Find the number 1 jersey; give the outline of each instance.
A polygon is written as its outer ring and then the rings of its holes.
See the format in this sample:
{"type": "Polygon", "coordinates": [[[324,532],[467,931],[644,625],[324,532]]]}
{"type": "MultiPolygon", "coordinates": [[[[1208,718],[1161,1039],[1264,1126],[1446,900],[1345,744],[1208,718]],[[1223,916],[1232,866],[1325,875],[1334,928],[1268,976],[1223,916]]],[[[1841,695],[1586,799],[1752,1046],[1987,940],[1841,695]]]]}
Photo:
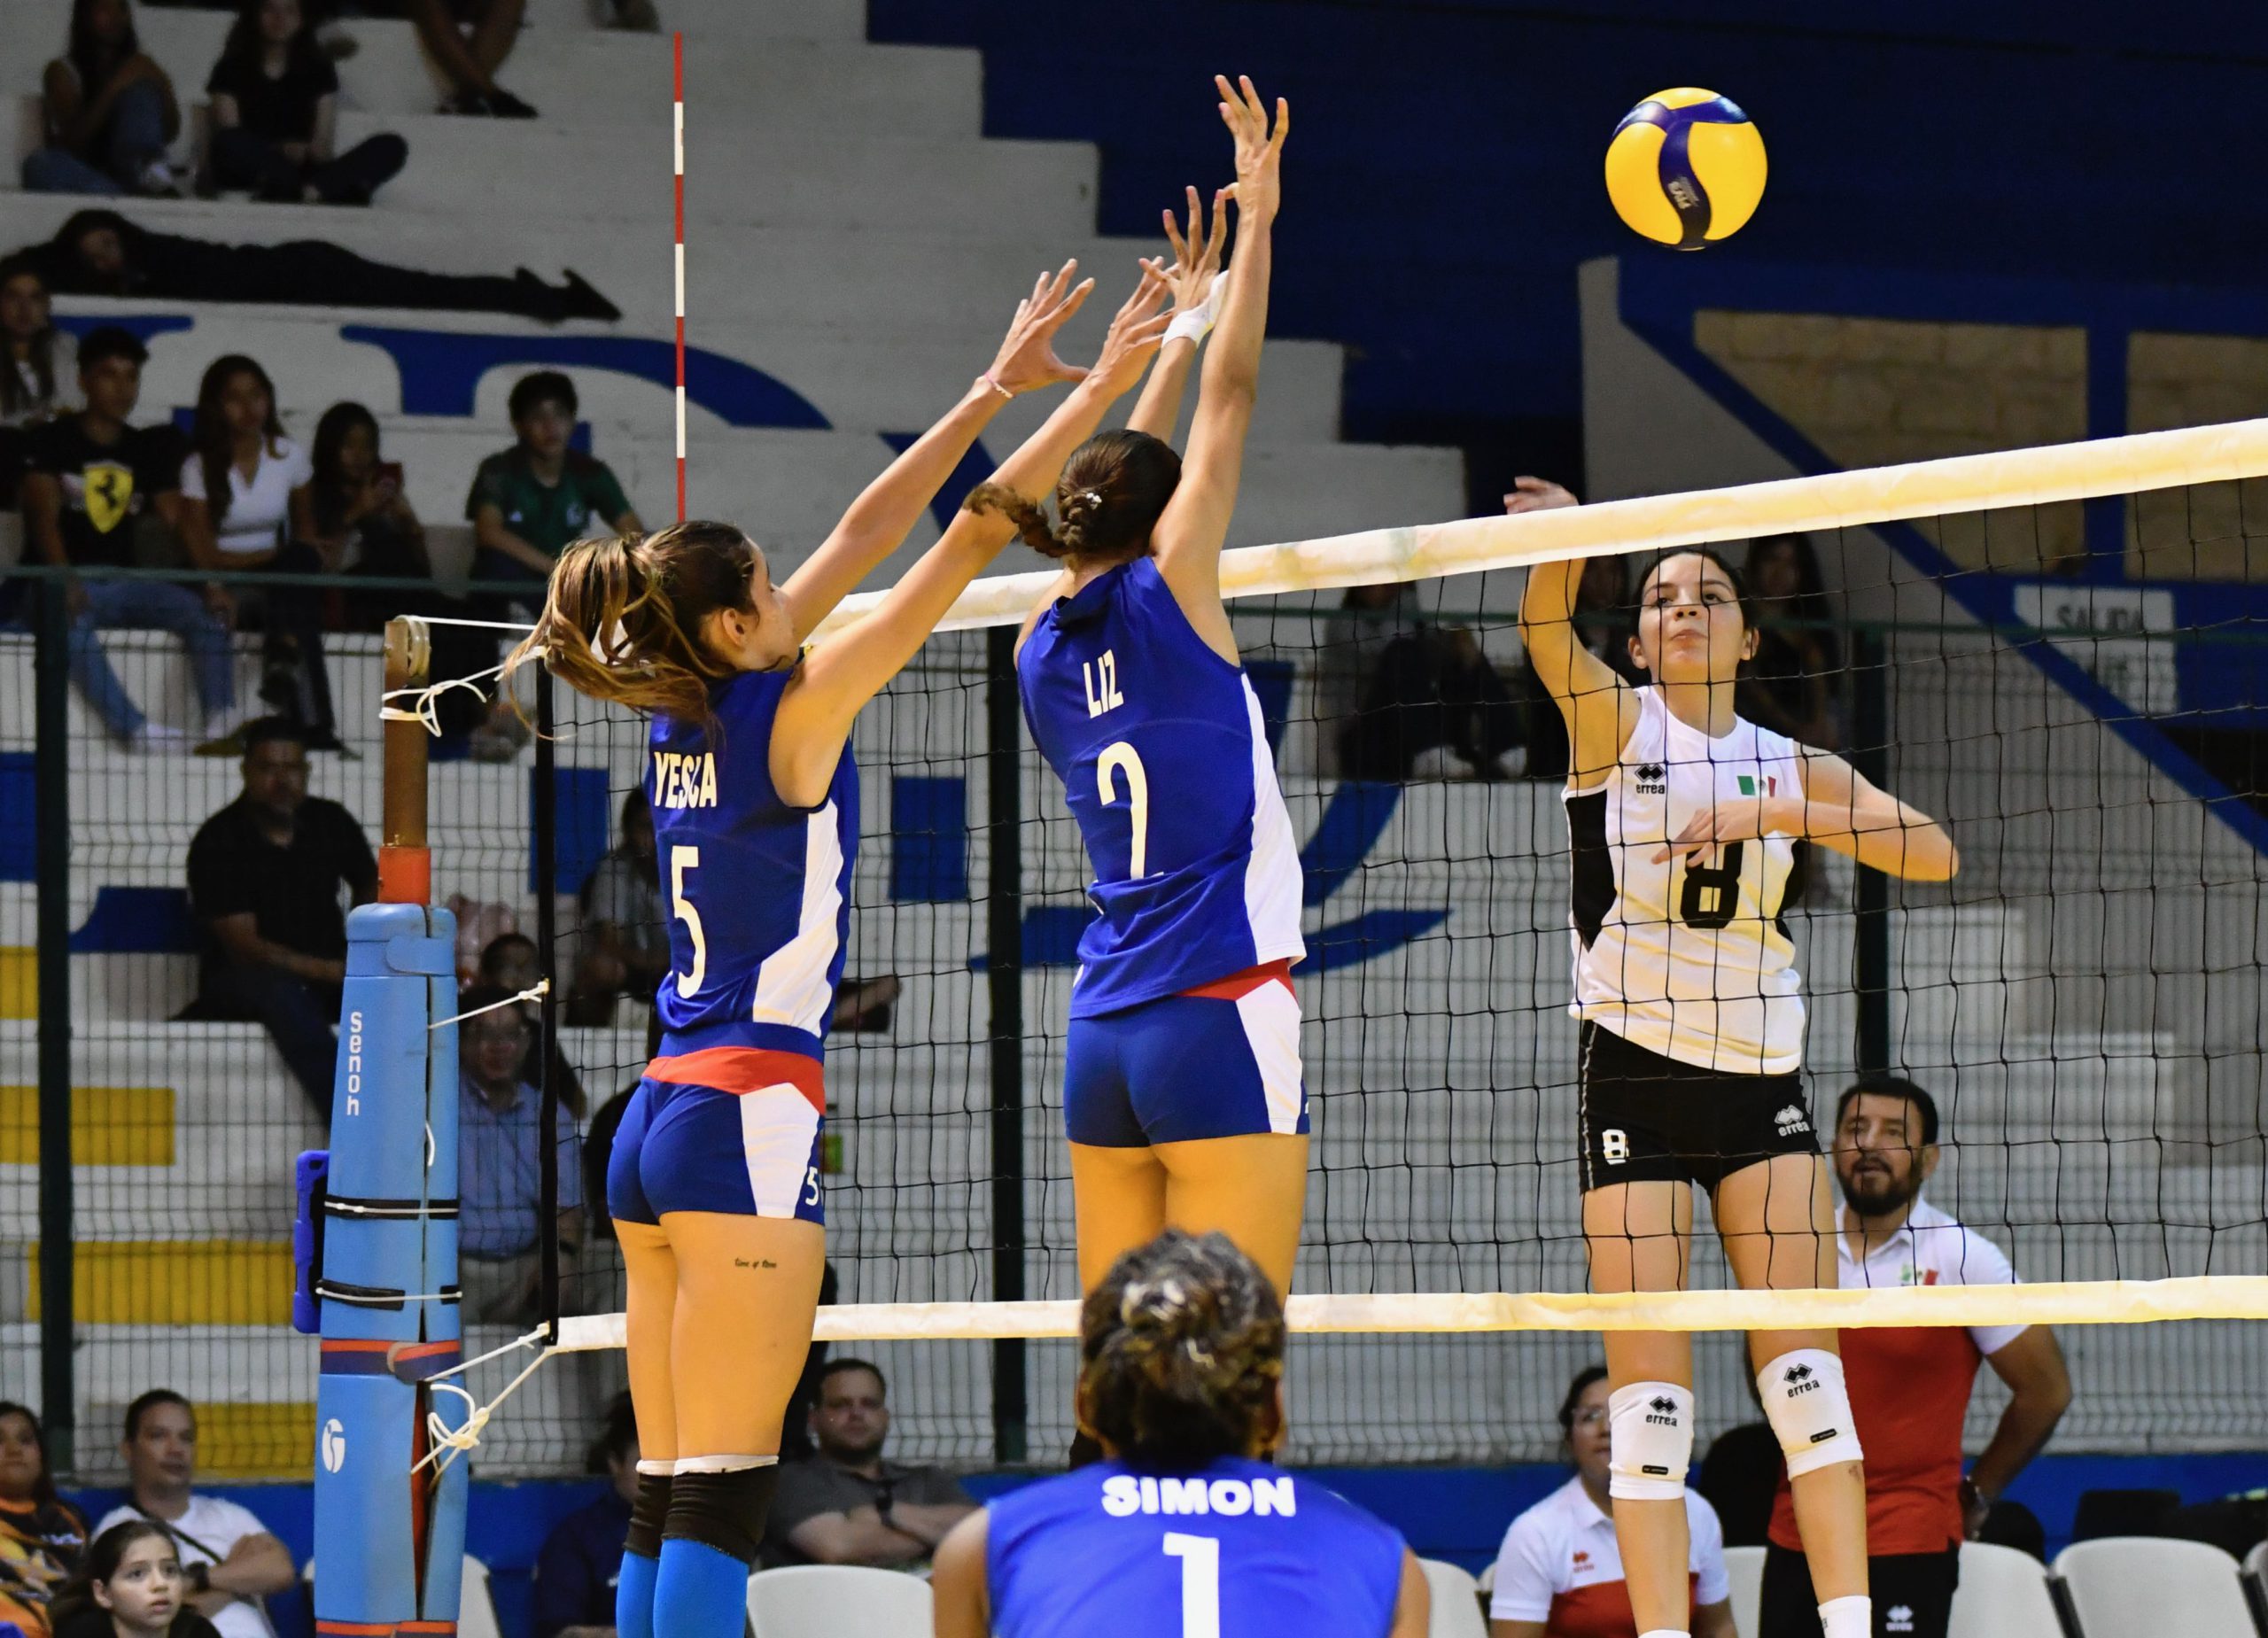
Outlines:
{"type": "Polygon", "coordinates": [[[1777,1075],[1799,1069],[1806,1012],[1784,912],[1803,891],[1800,854],[1787,835],[1721,844],[1690,863],[1683,852],[1658,864],[1653,855],[1695,818],[1714,807],[1801,794],[1801,749],[1792,741],[1736,717],[1731,732],[1716,740],[1675,718],[1654,687],[1636,690],[1640,718],[1617,762],[1596,787],[1565,794],[1572,855],[1571,916],[1574,973],[1573,1013],[1651,1052],[1726,1074],[1777,1075]]]}
{"type": "Polygon", "coordinates": [[[666,1033],[662,1056],[677,1057],[716,1048],[765,1048],[819,1058],[844,959],[858,824],[857,773],[847,744],[819,806],[792,807],[774,790],[769,764],[774,715],[793,672],[741,672],[711,688],[710,726],[656,715],[650,726],[647,789],[654,820],[662,896],[671,916],[672,971],[660,984],[656,1002],[666,1033]]]}
{"type": "Polygon", "coordinates": [[[1221,658],[1194,631],[1150,556],[1113,568],[1040,616],[1017,659],[1020,693],[1034,741],[1063,785],[1095,873],[1090,894],[1099,915],[1083,932],[1070,1016],[1095,1017],[1184,991],[1274,961],[1301,959],[1301,867],[1257,700],[1242,667],[1221,658]]]}
{"type": "Polygon", "coordinates": [[[992,1630],[1000,1638],[1387,1638],[1397,1609],[1405,1547],[1397,1533],[1320,1484],[1255,1461],[1224,1457],[1193,1473],[1159,1473],[1109,1460],[1020,1487],[987,1503],[987,1578],[992,1630]]]}

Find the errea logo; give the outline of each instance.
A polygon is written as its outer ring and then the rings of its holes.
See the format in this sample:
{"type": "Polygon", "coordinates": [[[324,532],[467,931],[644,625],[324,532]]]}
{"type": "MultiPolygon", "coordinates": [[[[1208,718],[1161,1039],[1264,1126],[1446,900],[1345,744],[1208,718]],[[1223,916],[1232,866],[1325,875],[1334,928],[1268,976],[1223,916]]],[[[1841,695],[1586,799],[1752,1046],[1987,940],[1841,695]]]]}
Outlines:
{"type": "Polygon", "coordinates": [[[1884,1612],[1884,1629],[1886,1633],[1913,1633],[1915,1629],[1914,1611],[1910,1606],[1902,1603],[1892,1606],[1884,1612]]]}
{"type": "Polygon", "coordinates": [[[1791,1397],[1818,1391],[1821,1385],[1814,1379],[1815,1374],[1814,1368],[1806,1363],[1798,1363],[1789,1368],[1783,1374],[1783,1381],[1791,1397]]]}
{"type": "Polygon", "coordinates": [[[1658,762],[1647,762],[1637,765],[1633,770],[1637,789],[1641,795],[1666,795],[1666,769],[1664,764],[1658,762]]]}
{"type": "Polygon", "coordinates": [[[1783,1137],[1811,1130],[1808,1114],[1798,1105],[1790,1104],[1783,1107],[1776,1114],[1775,1120],[1779,1134],[1783,1137]]]}

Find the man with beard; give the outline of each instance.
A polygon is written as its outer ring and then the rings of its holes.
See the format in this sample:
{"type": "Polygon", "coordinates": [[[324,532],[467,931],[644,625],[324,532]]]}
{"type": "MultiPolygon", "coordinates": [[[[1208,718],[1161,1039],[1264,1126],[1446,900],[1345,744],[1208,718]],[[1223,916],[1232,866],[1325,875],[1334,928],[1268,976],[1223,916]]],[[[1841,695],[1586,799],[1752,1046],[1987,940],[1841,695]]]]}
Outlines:
{"type": "MultiPolygon", "coordinates": [[[[1845,1329],[1842,1352],[1866,1468],[1868,1544],[1876,1638],[1946,1638],[1961,1542],[1976,1536],[1994,1501],[2047,1442],[2072,1395],[2062,1354],[2047,1326],[1845,1329]],[[1963,1426],[1978,1362],[1988,1362],[2013,1394],[1986,1448],[1965,1479],[1961,1472],[1963,1426]]],[[[1845,1199],[1837,1240],[1843,1288],[2015,1283],[2011,1264],[1998,1246],[1920,1198],[1939,1160],[1938,1108],[1928,1091],[1901,1077],[1880,1075],[1847,1087],[1838,1102],[1833,1161],[1845,1199]]],[[[1819,1638],[1821,1627],[1787,1483],[1783,1478],[1770,1527],[1759,1623],[1762,1638],[1819,1638]]]]}
{"type": "Polygon", "coordinates": [[[843,1357],[824,1365],[809,1415],[809,1429],[819,1453],[811,1460],[784,1463],[770,1518],[766,1563],[822,1563],[908,1569],[928,1563],[943,1537],[977,1505],[957,1479],[942,1469],[911,1467],[883,1461],[882,1452],[890,1425],[882,1372],[866,1361],[843,1357]]]}

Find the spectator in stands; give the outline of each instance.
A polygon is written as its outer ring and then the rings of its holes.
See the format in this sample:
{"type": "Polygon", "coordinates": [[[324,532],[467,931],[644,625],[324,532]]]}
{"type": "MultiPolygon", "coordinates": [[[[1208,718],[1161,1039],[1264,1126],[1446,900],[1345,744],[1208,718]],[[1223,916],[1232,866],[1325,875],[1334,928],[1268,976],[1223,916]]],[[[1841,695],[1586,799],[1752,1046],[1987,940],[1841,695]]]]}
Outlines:
{"type": "Polygon", "coordinates": [[[206,935],[197,1015],[263,1023],[320,1118],[329,1121],[335,1063],[332,1027],[338,1014],[346,946],[342,891],[357,905],[375,897],[377,865],[360,827],[343,805],[307,795],[307,763],[303,728],[272,717],[249,724],[244,732],[243,790],[238,798],[205,821],[191,843],[187,864],[191,907],[206,935]]]}
{"type": "Polygon", "coordinates": [[[183,1395],[162,1387],[140,1394],[127,1409],[120,1450],[128,1469],[128,1502],[105,1515],[97,1525],[97,1541],[114,1525],[139,1519],[161,1524],[177,1544],[190,1606],[210,1620],[222,1638],[276,1638],[260,1600],[291,1587],[296,1573],[289,1551],[253,1513],[237,1503],[193,1492],[198,1432],[193,1406],[183,1395]]]}
{"type": "Polygon", "coordinates": [[[608,1476],[610,1487],[590,1503],[561,1519],[542,1544],[533,1567],[532,1638],[616,1638],[615,1599],[625,1540],[637,1489],[638,1437],[628,1394],[617,1394],[608,1407],[605,1423],[586,1459],[587,1470],[608,1476]]]}
{"type": "MultiPolygon", "coordinates": [[[[2061,1348],[2048,1326],[1856,1328],[1842,1331],[1841,1349],[1855,1430],[1864,1451],[1868,1581],[1876,1611],[1905,1609],[1903,1630],[1917,1638],[1946,1638],[1962,1541],[1976,1539],[2001,1492],[2044,1447],[2070,1403],[2072,1389],[2061,1348]],[[1987,1362],[2011,1393],[1989,1444],[1964,1478],[1963,1432],[1977,1367],[1987,1362]]],[[[2013,1284],[2016,1277],[2000,1246],[1920,1198],[1938,1161],[1939,1114],[1931,1094],[1906,1078],[1882,1074],[1848,1085],[1837,1103],[1832,1161],[1845,1200],[1836,1239],[1842,1288],[2013,1284]]],[[[1821,1627],[1791,1499],[1783,1479],[1771,1521],[1759,1618],[1762,1638],[1818,1638],[1821,1627]]]]}
{"type": "Polygon", "coordinates": [[[220,1638],[215,1626],[187,1602],[189,1584],[177,1542],[165,1525],[144,1519],[131,1519],[105,1530],[89,1547],[80,1572],[58,1592],[54,1604],[57,1638],[220,1638]]]}
{"type": "Polygon", "coordinates": [[[81,407],[77,392],[77,340],[68,332],[57,330],[52,323],[50,293],[35,260],[21,253],[0,259],[0,428],[22,429],[59,416],[81,407]]]}
{"type": "Polygon", "coordinates": [[[573,383],[563,373],[545,369],[525,376],[514,384],[507,406],[517,439],[515,446],[484,459],[476,474],[467,501],[466,517],[475,524],[475,579],[526,583],[531,602],[539,602],[555,561],[565,546],[606,528],[625,535],[643,528],[614,475],[604,462],[569,446],[579,408],[573,383]]]}
{"type": "Polygon", "coordinates": [[[619,815],[619,842],[600,859],[581,890],[582,932],[569,1021],[584,1025],[611,1024],[617,998],[626,993],[648,1004],[670,968],[669,916],[662,897],[652,818],[643,787],[633,787],[624,798],[619,815]]]}
{"type": "MultiPolygon", "coordinates": [[[[1593,1364],[1572,1380],[1558,1413],[1565,1448],[1576,1471],[1566,1484],[1517,1518],[1506,1532],[1496,1560],[1489,1614],[1491,1638],[1544,1638],[1547,1634],[1631,1632],[1635,1627],[1608,1490],[1610,1475],[1609,1387],[1605,1368],[1593,1364]]],[[[1686,1494],[1693,1591],[1692,1638],[1735,1638],[1729,1580],[1718,1520],[1709,1503],[1689,1489],[1686,1494]]]]}
{"type": "Polygon", "coordinates": [[[517,314],[551,323],[574,318],[617,319],[620,310],[570,268],[561,287],[546,286],[532,272],[520,268],[513,277],[424,272],[373,261],[326,241],[301,240],[275,245],[231,245],[145,230],[108,209],[91,209],[74,213],[35,254],[50,289],[58,293],[218,302],[286,303],[335,307],[380,307],[517,314]]]}
{"type": "MultiPolygon", "coordinates": [[[[361,403],[345,401],[330,406],[317,423],[310,455],[308,542],[319,549],[324,566],[331,571],[391,579],[431,580],[432,572],[423,524],[405,494],[403,468],[382,459],[379,428],[375,416],[361,403]]],[[[406,604],[421,594],[392,591],[359,601],[354,624],[374,630],[391,614],[413,611],[406,604]]]]}
{"type": "Polygon", "coordinates": [[[392,132],[371,136],[342,154],[334,149],[338,77],[298,0],[242,0],[239,13],[206,82],[211,101],[210,173],[214,187],[248,190],[267,200],[368,206],[376,190],[401,169],[408,155],[406,142],[392,132]]]}
{"type": "Polygon", "coordinates": [[[977,1505],[954,1477],[941,1469],[909,1467],[884,1461],[882,1453],[890,1425],[881,1369],[861,1359],[840,1358],[828,1362],[819,1373],[818,1395],[809,1413],[809,1428],[818,1451],[811,1460],[784,1463],[767,1527],[773,1555],[779,1562],[840,1564],[905,1569],[927,1562],[946,1533],[977,1505]]]}
{"type": "Polygon", "coordinates": [[[520,118],[535,118],[538,110],[498,85],[493,75],[515,45],[527,0],[405,0],[404,12],[414,22],[429,55],[454,89],[438,108],[441,113],[520,118]]]}
{"type": "MultiPolygon", "coordinates": [[[[272,382],[260,365],[242,354],[215,359],[202,377],[192,431],[193,450],[183,462],[177,494],[167,501],[168,516],[198,568],[240,572],[321,573],[329,566],[311,540],[315,533],[309,457],[282,429],[272,382]]],[[[305,586],[248,586],[239,583],[221,592],[240,618],[263,627],[263,698],[272,709],[307,726],[311,748],[338,750],[322,648],[321,592],[305,586]]]]}
{"type": "Polygon", "coordinates": [[[86,1521],[78,1510],[58,1494],[47,1456],[43,1428],[35,1413],[22,1404],[0,1401],[0,1625],[13,1623],[29,1638],[47,1638],[50,1601],[78,1564],[87,1541],[86,1521]]]}
{"type": "MultiPolygon", "coordinates": [[[[28,546],[44,563],[67,571],[135,567],[136,525],[178,480],[169,432],[132,428],[145,350],[127,330],[106,327],[90,332],[77,356],[83,410],[45,423],[29,433],[19,502],[28,546]]],[[[74,576],[65,586],[72,623],[69,652],[72,678],[118,741],[133,749],[174,749],[190,742],[181,729],[148,719],[111,667],[99,633],[108,629],[159,630],[179,635],[189,651],[207,742],[229,733],[235,702],[234,663],[225,617],[226,597],[216,586],[200,593],[177,582],[142,579],[82,579],[74,576]]]]}
{"type": "Polygon", "coordinates": [[[1502,758],[1520,743],[1519,711],[1509,690],[1469,630],[1410,617],[1409,586],[1393,583],[1348,588],[1343,609],[1383,623],[1398,611],[1402,617],[1389,636],[1380,630],[1367,633],[1375,654],[1365,657],[1355,713],[1340,729],[1340,771],[1352,778],[1384,780],[1406,780],[1421,768],[1449,772],[1441,752],[1450,753],[1477,778],[1493,780],[1509,776],[1502,758]]]}
{"type": "MultiPolygon", "coordinates": [[[[513,1003],[509,991],[477,985],[460,993],[459,1011],[477,1013],[460,1024],[460,1277],[465,1316],[474,1321],[522,1323],[540,1313],[540,1257],[544,1227],[540,1195],[547,1165],[540,1093],[523,1079],[521,1069],[537,1030],[524,1004],[513,1003]]],[[[555,1134],[557,1215],[548,1230],[556,1240],[563,1286],[579,1258],[585,1229],[580,1139],[571,1118],[561,1116],[555,1134]]]]}
{"type": "Polygon", "coordinates": [[[20,166],[23,186],[32,191],[117,195],[129,192],[171,196],[183,191],[166,159],[166,149],[181,129],[181,111],[168,75],[139,48],[128,0],[74,0],[66,56],[50,61],[44,72],[43,109],[45,144],[27,156],[20,166]]]}
{"type": "MultiPolygon", "coordinates": [[[[479,958],[476,982],[495,987],[507,994],[523,994],[537,986],[542,976],[535,942],[524,934],[513,932],[501,935],[485,946],[479,958]]],[[[577,1075],[555,1042],[551,1058],[551,1083],[558,1089],[562,1104],[579,1120],[586,1113],[586,1099],[577,1075]]],[[[541,1085],[544,1062],[540,1039],[532,1040],[521,1069],[521,1078],[531,1084],[541,1085]]]]}
{"type": "Polygon", "coordinates": [[[1737,690],[1737,709],[1751,720],[1813,747],[1833,750],[1842,743],[1839,712],[1842,687],[1842,660],[1816,555],[1806,535],[1780,534],[1755,539],[1747,554],[1743,574],[1756,603],[1758,645],[1737,690]]]}

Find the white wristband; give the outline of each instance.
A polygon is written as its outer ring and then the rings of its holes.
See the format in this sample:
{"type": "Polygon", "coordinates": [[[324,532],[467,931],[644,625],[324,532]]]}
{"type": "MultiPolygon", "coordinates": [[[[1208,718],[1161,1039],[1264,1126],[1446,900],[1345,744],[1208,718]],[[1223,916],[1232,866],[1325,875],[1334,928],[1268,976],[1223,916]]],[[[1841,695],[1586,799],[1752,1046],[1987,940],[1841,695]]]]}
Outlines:
{"type": "Polygon", "coordinates": [[[1167,342],[1184,338],[1200,344],[1214,324],[1216,314],[1226,272],[1216,274],[1204,301],[1197,307],[1176,314],[1169,323],[1164,338],[1167,342]]]}

